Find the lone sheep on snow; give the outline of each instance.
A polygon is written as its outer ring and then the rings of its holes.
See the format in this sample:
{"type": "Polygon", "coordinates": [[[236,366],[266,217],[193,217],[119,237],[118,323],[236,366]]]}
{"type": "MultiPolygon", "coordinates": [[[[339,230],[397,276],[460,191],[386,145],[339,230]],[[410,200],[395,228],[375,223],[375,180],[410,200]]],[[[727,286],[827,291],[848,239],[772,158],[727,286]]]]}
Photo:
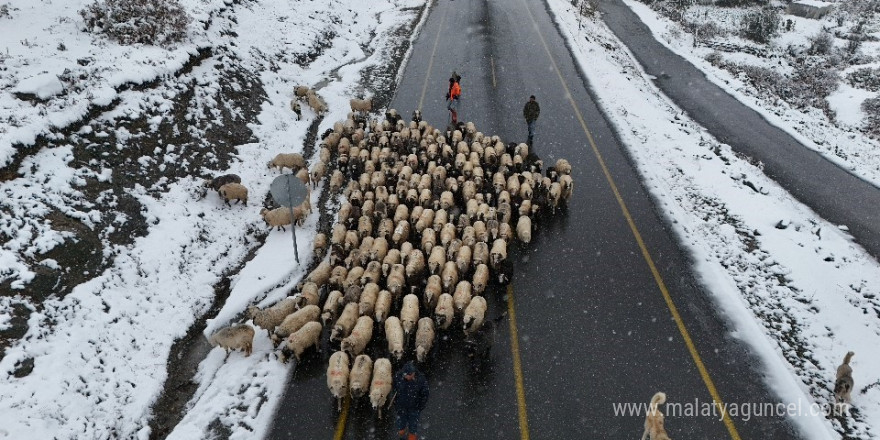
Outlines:
{"type": "MultiPolygon", "coordinates": [[[[261,209],[260,214],[263,219],[271,229],[279,229],[286,231],[285,226],[291,224],[290,208],[286,207],[282,207],[271,210],[264,208],[261,209]]],[[[297,224],[302,224],[305,218],[305,213],[301,207],[298,206],[293,209],[297,224]]]]}
{"type": "Polygon", "coordinates": [[[271,337],[272,342],[277,346],[281,340],[288,337],[293,333],[299,330],[309,322],[314,321],[318,321],[321,311],[319,307],[314,305],[309,305],[287,316],[275,329],[271,337]]]}
{"type": "Polygon", "coordinates": [[[385,405],[392,388],[392,368],[390,360],[386,358],[381,358],[376,360],[373,366],[373,374],[370,389],[370,399],[373,409],[378,411],[378,415],[381,420],[382,416],[382,409],[385,405]]]}
{"type": "Polygon", "coordinates": [[[264,309],[260,309],[254,306],[248,307],[247,311],[248,315],[253,321],[254,325],[264,329],[271,334],[275,327],[282,323],[286,317],[296,311],[296,305],[298,300],[296,298],[288,297],[270,307],[264,309]]]}
{"type": "Polygon", "coordinates": [[[309,347],[314,346],[320,352],[320,338],[322,331],[322,325],[316,321],[310,321],[301,328],[292,334],[287,338],[286,345],[282,350],[281,356],[279,358],[282,362],[286,363],[290,353],[292,351],[298,362],[303,352],[309,347]]]}
{"type": "Polygon", "coordinates": [[[255,332],[253,328],[246,324],[244,325],[236,325],[224,328],[211,335],[209,341],[212,346],[222,346],[228,355],[230,350],[240,349],[244,351],[247,358],[252,353],[253,339],[255,332]]]}
{"type": "Polygon", "coordinates": [[[298,98],[302,98],[308,95],[309,91],[311,90],[310,87],[301,85],[300,86],[296,86],[294,89],[294,95],[298,98]]]}
{"type": "Polygon", "coordinates": [[[352,112],[370,112],[372,109],[373,103],[372,99],[367,99],[363,100],[359,99],[350,99],[350,105],[352,112]]]}
{"type": "Polygon", "coordinates": [[[418,327],[416,335],[416,355],[419,363],[424,363],[427,355],[432,348],[435,336],[434,321],[428,317],[423,317],[418,322],[418,327]]]}
{"type": "Polygon", "coordinates": [[[278,153],[267,165],[268,168],[279,168],[279,170],[283,170],[283,168],[288,168],[292,171],[298,171],[298,170],[306,167],[306,162],[302,155],[295,153],[278,153]]]}
{"type": "Polygon", "coordinates": [[[356,357],[349,376],[349,388],[352,399],[358,399],[369,392],[369,388],[371,383],[373,363],[371,358],[368,355],[362,354],[356,357]]]}
{"type": "Polygon", "coordinates": [[[354,328],[347,338],[343,339],[341,343],[341,350],[352,356],[356,356],[362,353],[371,339],[374,323],[372,316],[362,316],[358,319],[354,328]]]}
{"type": "Polygon", "coordinates": [[[199,194],[199,198],[204,198],[207,194],[207,189],[212,189],[218,191],[224,185],[228,183],[241,183],[241,179],[238,175],[232,174],[227,174],[216,177],[212,179],[206,179],[201,186],[199,194]]]}
{"type": "Polygon", "coordinates": [[[398,361],[404,356],[404,334],[402,325],[400,319],[396,316],[389,316],[386,320],[384,326],[385,332],[385,336],[388,346],[388,352],[398,361]]]}
{"type": "Polygon", "coordinates": [[[301,106],[299,102],[296,100],[291,100],[290,104],[291,108],[291,109],[297,116],[297,120],[301,120],[302,116],[301,106]]]}
{"type": "Polygon", "coordinates": [[[246,205],[248,200],[248,191],[246,187],[238,183],[227,183],[220,187],[218,191],[219,195],[224,201],[227,206],[231,206],[229,201],[234,199],[235,200],[246,205]]]}
{"type": "Polygon", "coordinates": [[[348,393],[349,367],[349,359],[347,354],[337,350],[330,358],[327,373],[327,384],[331,393],[337,400],[338,406],[338,410],[342,410],[342,400],[348,393]]]}
{"type": "Polygon", "coordinates": [[[322,114],[327,111],[328,107],[324,100],[313,91],[309,90],[306,97],[309,105],[317,114],[322,114]]]}

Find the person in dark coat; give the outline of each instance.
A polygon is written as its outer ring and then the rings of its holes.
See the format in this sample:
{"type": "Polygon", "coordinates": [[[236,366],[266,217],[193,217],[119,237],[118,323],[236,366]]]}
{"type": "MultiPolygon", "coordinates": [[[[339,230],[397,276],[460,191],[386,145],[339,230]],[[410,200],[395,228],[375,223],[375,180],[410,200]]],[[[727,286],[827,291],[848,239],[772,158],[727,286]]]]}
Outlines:
{"type": "Polygon", "coordinates": [[[417,440],[418,436],[420,412],[425,408],[429,395],[429,389],[427,380],[424,376],[416,367],[413,361],[409,361],[395,376],[393,382],[393,388],[395,392],[394,401],[396,416],[396,426],[399,438],[407,440],[417,440]]]}
{"type": "Polygon", "coordinates": [[[536,100],[535,96],[531,94],[529,101],[525,105],[523,111],[523,115],[526,120],[528,129],[528,137],[527,144],[532,147],[535,125],[540,113],[540,107],[536,100]]]}

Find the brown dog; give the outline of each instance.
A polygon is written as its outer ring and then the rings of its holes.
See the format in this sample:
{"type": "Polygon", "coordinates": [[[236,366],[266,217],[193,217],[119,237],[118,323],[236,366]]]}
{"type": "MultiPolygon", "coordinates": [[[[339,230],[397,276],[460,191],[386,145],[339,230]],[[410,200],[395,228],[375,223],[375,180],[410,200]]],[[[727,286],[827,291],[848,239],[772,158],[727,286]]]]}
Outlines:
{"type": "Polygon", "coordinates": [[[846,354],[842,364],[838,367],[834,389],[835,398],[838,403],[845,402],[850,404],[851,398],[851,394],[854,384],[852,376],[852,369],[849,363],[854,354],[855,353],[851,351],[846,354]]]}
{"type": "Polygon", "coordinates": [[[664,428],[664,414],[659,410],[658,405],[665,403],[666,399],[665,393],[661,392],[657,392],[652,398],[647,412],[644,426],[645,429],[641,440],[645,440],[650,437],[650,440],[671,440],[664,428]]]}

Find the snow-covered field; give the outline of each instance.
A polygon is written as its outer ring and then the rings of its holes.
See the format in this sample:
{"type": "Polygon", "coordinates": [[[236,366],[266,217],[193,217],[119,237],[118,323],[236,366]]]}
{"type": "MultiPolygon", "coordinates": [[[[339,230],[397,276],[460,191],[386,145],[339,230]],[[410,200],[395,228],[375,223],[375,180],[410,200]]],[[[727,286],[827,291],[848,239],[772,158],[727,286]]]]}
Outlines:
{"type": "MultiPolygon", "coordinates": [[[[243,1],[182,0],[194,20],[187,42],[168,48],[118,45],[81,31],[79,11],[87,0],[0,0],[10,15],[0,19],[0,163],[16,160],[15,144],[37,142],[41,149],[26,154],[17,170],[0,176],[0,235],[0,347],[3,351],[0,387],[0,438],[149,438],[151,409],[169,374],[165,365],[173,343],[212,310],[205,334],[238,320],[248,304],[266,305],[286,296],[304,272],[294,261],[289,232],[266,232],[258,213],[275,173],[264,166],[277,152],[303,151],[308,129],[318,116],[306,107],[300,122],[289,108],[293,85],[313,85],[331,107],[317,129],[320,133],[348,112],[348,97],[368,95],[393,86],[396,63],[425,0],[243,1]],[[225,207],[214,192],[198,202],[192,193],[206,175],[238,173],[251,192],[247,206],[225,207]],[[81,248],[92,250],[88,273],[70,274],[64,268],[81,248]],[[15,92],[41,95],[38,100],[19,100],[15,92]],[[6,336],[20,327],[21,337],[6,336]],[[225,145],[220,138],[240,141],[225,145]]],[[[880,418],[880,372],[875,368],[880,337],[880,267],[839,229],[819,218],[687,118],[656,90],[634,61],[600,22],[590,21],[580,33],[569,1],[549,0],[579,59],[590,60],[589,78],[657,200],[697,262],[699,272],[743,339],[751,344],[768,365],[767,381],[784,401],[830,402],[833,371],[847,350],[855,350],[853,415],[832,419],[804,417],[796,419],[808,438],[874,438],[880,418]],[[616,96],[602,96],[608,82],[616,96]]],[[[251,357],[214,349],[199,366],[198,386],[183,419],[168,436],[177,439],[212,438],[218,429],[230,438],[260,438],[265,434],[288,371],[276,360],[265,332],[258,332],[251,357]]],[[[314,213],[298,231],[299,258],[308,262],[318,215],[314,213]]]]}
{"type": "Polygon", "coordinates": [[[855,351],[853,405],[851,415],[831,418],[803,416],[794,418],[805,438],[876,438],[880,420],[880,375],[874,366],[880,361],[876,348],[880,342],[880,265],[853,241],[844,230],[819,218],[761,172],[688,118],[655,87],[631,54],[598,19],[588,19],[579,31],[577,13],[568,1],[550,0],[551,9],[583,68],[602,109],[614,123],[654,198],[697,264],[696,271],[742,339],[748,342],[767,365],[766,382],[785,403],[812,402],[825,407],[831,403],[835,370],[848,350],[855,351]]]}
{"type": "MultiPolygon", "coordinates": [[[[290,233],[266,231],[258,212],[276,172],[264,165],[277,153],[303,151],[306,133],[317,115],[306,106],[301,122],[288,107],[295,84],[311,85],[330,104],[319,130],[346,116],[349,97],[374,94],[374,81],[386,89],[394,83],[397,64],[425,2],[420,0],[358,1],[181,1],[193,18],[187,41],[173,48],[122,46],[81,31],[79,11],[88,1],[16,0],[6,3],[9,16],[0,16],[0,162],[7,164],[16,156],[15,144],[44,143],[0,181],[4,196],[0,206],[0,278],[4,291],[0,299],[0,331],[22,330],[20,338],[3,335],[0,393],[0,438],[149,438],[150,409],[163,389],[170,348],[218,301],[222,307],[204,331],[209,333],[238,319],[247,304],[266,304],[286,295],[303,271],[293,260],[290,233]],[[225,207],[214,191],[198,202],[194,195],[204,176],[236,172],[251,192],[248,204],[225,207]],[[93,269],[74,278],[64,271],[75,243],[92,245],[93,269]],[[15,92],[41,96],[28,102],[15,92]],[[46,291],[35,284],[49,278],[46,291]],[[228,293],[218,286],[229,280],[228,293]],[[363,72],[372,72],[365,85],[363,72]]],[[[213,351],[202,365],[192,411],[170,437],[204,438],[212,421],[236,438],[260,437],[286,376],[286,368],[269,355],[269,339],[261,333],[250,358],[213,351]]],[[[318,215],[313,213],[299,232],[299,255],[308,262],[318,215]]]]}
{"type": "MultiPolygon", "coordinates": [[[[878,97],[878,90],[847,79],[850,73],[863,69],[873,69],[871,76],[877,77],[880,54],[880,14],[864,14],[856,16],[842,12],[833,12],[818,20],[781,13],[781,30],[768,44],[762,45],[741,37],[738,33],[743,16],[756,8],[726,8],[697,4],[687,7],[683,13],[683,21],[697,24],[698,29],[710,29],[718,35],[694,34],[691,28],[663,16],[644,3],[634,0],[623,0],[652,31],[656,39],[703,71],[708,78],[745,104],[759,112],[771,123],[786,131],[807,147],[815,150],[843,168],[880,187],[880,139],[870,137],[865,133],[866,116],[860,107],[866,99],[878,97]],[[800,83],[798,63],[802,63],[807,71],[819,71],[835,79],[833,88],[828,96],[815,98],[819,105],[828,107],[831,115],[814,106],[796,106],[772,92],[766,84],[759,89],[742,70],[744,66],[757,68],[769,75],[782,75],[800,83]],[[854,54],[849,53],[849,41],[834,35],[848,34],[860,19],[866,20],[863,31],[868,38],[860,43],[854,54]],[[825,54],[815,47],[819,35],[830,37],[830,47],[825,54]],[[758,55],[744,52],[754,50],[758,55]]],[[[838,9],[846,2],[834,2],[834,7],[838,9]]],[[[872,2],[860,2],[866,6],[872,2]]]]}

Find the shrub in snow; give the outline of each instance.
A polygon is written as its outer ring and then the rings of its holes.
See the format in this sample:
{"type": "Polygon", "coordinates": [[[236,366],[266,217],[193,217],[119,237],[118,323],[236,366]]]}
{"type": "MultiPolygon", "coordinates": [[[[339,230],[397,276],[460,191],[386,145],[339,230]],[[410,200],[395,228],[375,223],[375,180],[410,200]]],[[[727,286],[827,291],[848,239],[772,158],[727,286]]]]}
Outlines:
{"type": "Polygon", "coordinates": [[[875,97],[867,99],[862,103],[861,108],[865,115],[865,128],[868,134],[876,138],[880,138],[880,98],[875,97]]]}
{"type": "Polygon", "coordinates": [[[849,73],[847,76],[848,83],[854,87],[868,90],[874,92],[880,91],[880,68],[869,68],[861,68],[849,73]]]}
{"type": "Polygon", "coordinates": [[[745,15],[741,24],[741,31],[744,37],[753,41],[764,44],[768,43],[772,37],[776,35],[780,26],[780,17],[777,11],[771,8],[766,8],[758,11],[753,11],[745,15]]]}
{"type": "Polygon", "coordinates": [[[162,45],[179,41],[185,37],[190,18],[177,0],[96,0],[79,12],[85,21],[87,31],[102,33],[123,44],[137,44],[162,45]]]}
{"type": "Polygon", "coordinates": [[[768,4],[768,0],[716,0],[715,5],[723,7],[732,7],[730,8],[739,7],[743,7],[755,5],[764,5],[768,4]]]}
{"type": "Polygon", "coordinates": [[[826,55],[830,53],[833,48],[833,38],[831,34],[825,31],[822,31],[811,39],[808,53],[812,55],[826,55]]]}
{"type": "Polygon", "coordinates": [[[3,3],[5,4],[0,4],[0,18],[4,18],[11,17],[10,9],[11,9],[8,3],[3,3]]]}

